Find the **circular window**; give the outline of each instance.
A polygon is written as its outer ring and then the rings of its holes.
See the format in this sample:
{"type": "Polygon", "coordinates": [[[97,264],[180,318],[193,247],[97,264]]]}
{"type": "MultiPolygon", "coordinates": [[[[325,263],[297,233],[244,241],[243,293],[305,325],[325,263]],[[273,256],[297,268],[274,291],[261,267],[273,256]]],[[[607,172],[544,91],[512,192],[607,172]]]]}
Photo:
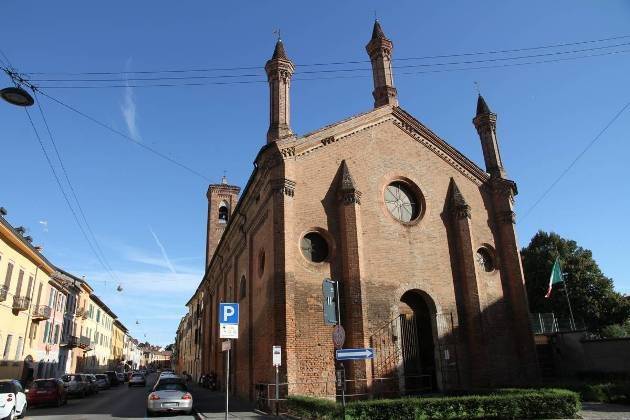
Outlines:
{"type": "Polygon", "coordinates": [[[260,251],[258,261],[258,272],[259,276],[262,276],[264,272],[265,264],[265,253],[264,249],[260,251]]]}
{"type": "Polygon", "coordinates": [[[302,238],[300,246],[302,253],[307,260],[317,263],[325,261],[329,253],[329,248],[326,240],[319,232],[309,232],[302,238]]]}
{"type": "Polygon", "coordinates": [[[421,204],[417,196],[406,183],[396,181],[388,185],[385,190],[384,198],[387,208],[394,218],[404,223],[411,222],[419,216],[421,212],[421,204]]]}
{"type": "Polygon", "coordinates": [[[483,247],[477,250],[476,254],[476,258],[478,263],[482,269],[486,272],[491,272],[495,270],[493,258],[491,252],[487,248],[483,247]]]}

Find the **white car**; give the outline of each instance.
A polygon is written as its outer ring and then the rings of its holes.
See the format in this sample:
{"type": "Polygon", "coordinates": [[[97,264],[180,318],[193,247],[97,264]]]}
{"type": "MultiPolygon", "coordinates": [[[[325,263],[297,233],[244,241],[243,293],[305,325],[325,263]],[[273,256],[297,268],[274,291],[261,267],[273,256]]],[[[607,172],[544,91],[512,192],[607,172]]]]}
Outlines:
{"type": "Polygon", "coordinates": [[[27,406],[26,395],[19,381],[15,380],[0,380],[0,418],[5,419],[12,420],[15,418],[21,418],[25,415],[27,406]]]}

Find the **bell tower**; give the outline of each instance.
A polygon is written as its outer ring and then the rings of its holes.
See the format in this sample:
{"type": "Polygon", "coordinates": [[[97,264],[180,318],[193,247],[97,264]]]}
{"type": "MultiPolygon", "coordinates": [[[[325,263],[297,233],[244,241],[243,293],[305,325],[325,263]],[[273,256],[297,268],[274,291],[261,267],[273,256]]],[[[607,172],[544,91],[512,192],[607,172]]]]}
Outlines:
{"type": "Polygon", "coordinates": [[[225,175],[220,184],[210,184],[207,192],[208,206],[207,231],[206,264],[207,268],[226,227],[230,221],[234,209],[238,201],[238,196],[240,192],[240,187],[228,184],[225,175]]]}

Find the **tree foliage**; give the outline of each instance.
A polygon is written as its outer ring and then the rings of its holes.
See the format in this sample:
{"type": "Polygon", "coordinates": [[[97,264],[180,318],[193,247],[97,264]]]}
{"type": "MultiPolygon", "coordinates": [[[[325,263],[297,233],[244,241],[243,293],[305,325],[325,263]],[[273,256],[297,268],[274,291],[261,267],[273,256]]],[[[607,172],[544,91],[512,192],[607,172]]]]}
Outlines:
{"type": "Polygon", "coordinates": [[[575,241],[562,238],[558,234],[538,231],[527,246],[521,250],[523,266],[530,309],[532,313],[544,313],[553,312],[559,317],[569,317],[568,305],[563,285],[555,285],[550,298],[545,298],[555,257],[559,257],[575,319],[583,321],[589,329],[598,331],[603,327],[614,324],[623,324],[630,316],[630,300],[614,291],[613,281],[602,273],[590,250],[580,247],[575,241]]]}

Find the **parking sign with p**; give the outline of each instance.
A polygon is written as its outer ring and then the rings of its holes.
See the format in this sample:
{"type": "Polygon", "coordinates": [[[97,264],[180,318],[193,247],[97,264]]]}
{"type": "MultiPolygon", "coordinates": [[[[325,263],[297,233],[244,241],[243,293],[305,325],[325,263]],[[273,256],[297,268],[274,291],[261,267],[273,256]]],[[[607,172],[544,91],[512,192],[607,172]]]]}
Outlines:
{"type": "Polygon", "coordinates": [[[220,334],[220,338],[238,338],[239,309],[238,303],[219,303],[219,314],[220,334]]]}

